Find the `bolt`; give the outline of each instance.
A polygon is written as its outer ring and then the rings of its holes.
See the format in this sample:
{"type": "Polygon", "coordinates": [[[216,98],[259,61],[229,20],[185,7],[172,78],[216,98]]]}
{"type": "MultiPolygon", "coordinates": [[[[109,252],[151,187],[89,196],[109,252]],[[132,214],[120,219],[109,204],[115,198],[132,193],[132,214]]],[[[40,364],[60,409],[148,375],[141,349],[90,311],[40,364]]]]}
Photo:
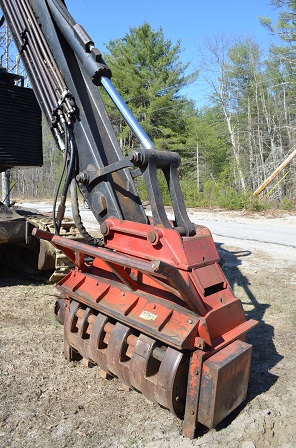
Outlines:
{"type": "Polygon", "coordinates": [[[82,183],[84,185],[88,185],[89,183],[89,178],[88,173],[84,172],[80,172],[76,177],[76,180],[78,183],[82,183]]]}
{"type": "Polygon", "coordinates": [[[198,337],[196,337],[195,340],[195,347],[200,349],[203,350],[205,346],[205,342],[202,338],[198,337]]]}
{"type": "Polygon", "coordinates": [[[160,236],[157,230],[150,230],[147,235],[147,239],[152,245],[156,245],[159,241],[159,238],[160,236]]]}
{"type": "Polygon", "coordinates": [[[156,241],[157,237],[156,232],[154,231],[149,231],[147,235],[148,242],[149,240],[152,244],[153,243],[156,241]]]}
{"type": "Polygon", "coordinates": [[[188,321],[189,324],[192,324],[193,322],[190,318],[188,321]]]}
{"type": "Polygon", "coordinates": [[[140,149],[139,149],[132,151],[130,158],[131,162],[136,166],[142,166],[144,161],[144,157],[143,154],[140,149]]]}
{"type": "Polygon", "coordinates": [[[101,232],[103,235],[107,235],[109,231],[109,229],[108,225],[104,222],[102,224],[101,222],[100,228],[101,232]]]}

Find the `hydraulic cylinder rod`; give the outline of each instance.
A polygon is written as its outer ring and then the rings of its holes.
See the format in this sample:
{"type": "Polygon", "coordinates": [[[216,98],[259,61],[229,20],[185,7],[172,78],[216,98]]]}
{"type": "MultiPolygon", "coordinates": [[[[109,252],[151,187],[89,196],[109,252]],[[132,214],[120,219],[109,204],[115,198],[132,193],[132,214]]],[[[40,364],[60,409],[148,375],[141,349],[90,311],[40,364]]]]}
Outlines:
{"type": "Polygon", "coordinates": [[[149,138],[145,131],[137,121],[134,116],[109,79],[105,77],[101,77],[101,83],[118,109],[141,143],[145,149],[151,149],[154,147],[153,143],[149,138]]]}

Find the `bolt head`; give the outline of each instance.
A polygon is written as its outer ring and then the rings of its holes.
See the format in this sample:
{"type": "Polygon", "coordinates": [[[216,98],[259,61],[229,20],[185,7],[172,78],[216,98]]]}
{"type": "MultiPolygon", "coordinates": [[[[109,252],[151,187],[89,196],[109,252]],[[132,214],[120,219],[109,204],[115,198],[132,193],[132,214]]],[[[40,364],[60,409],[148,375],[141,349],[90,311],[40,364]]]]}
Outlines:
{"type": "Polygon", "coordinates": [[[153,244],[154,243],[156,242],[158,238],[157,239],[157,235],[155,231],[153,230],[152,230],[148,232],[147,237],[148,241],[153,244]]]}
{"type": "Polygon", "coordinates": [[[108,234],[109,230],[109,228],[107,224],[108,223],[103,222],[103,224],[102,222],[100,226],[100,230],[102,234],[103,236],[104,234],[104,236],[108,234]]]}

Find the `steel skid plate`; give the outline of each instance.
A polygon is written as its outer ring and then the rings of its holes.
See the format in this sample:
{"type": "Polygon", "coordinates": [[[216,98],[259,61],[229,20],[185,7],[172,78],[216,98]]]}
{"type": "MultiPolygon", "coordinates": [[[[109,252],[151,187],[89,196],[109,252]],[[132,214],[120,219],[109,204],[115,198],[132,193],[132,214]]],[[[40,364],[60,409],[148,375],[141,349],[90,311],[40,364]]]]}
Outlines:
{"type": "Polygon", "coordinates": [[[252,346],[240,340],[237,340],[213,355],[203,363],[200,392],[198,410],[198,422],[209,428],[213,428],[242,403],[246,399],[248,385],[251,359],[252,346]]]}

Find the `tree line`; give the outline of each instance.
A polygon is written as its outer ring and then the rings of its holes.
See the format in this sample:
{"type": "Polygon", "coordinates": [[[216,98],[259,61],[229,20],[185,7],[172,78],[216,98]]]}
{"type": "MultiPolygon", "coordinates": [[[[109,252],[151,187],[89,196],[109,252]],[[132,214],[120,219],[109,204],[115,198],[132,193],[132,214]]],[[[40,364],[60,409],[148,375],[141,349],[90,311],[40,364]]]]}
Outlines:
{"type": "MultiPolygon", "coordinates": [[[[296,2],[281,0],[273,0],[273,4],[279,8],[278,21],[275,25],[265,18],[261,18],[262,25],[279,36],[266,53],[253,38],[232,38],[225,36],[213,36],[204,40],[200,53],[201,64],[198,70],[190,72],[190,65],[181,61],[181,41],[174,43],[165,37],[162,29],[153,30],[147,22],[138,27],[131,27],[125,37],[108,42],[105,59],[112,71],[112,79],[115,86],[158,149],[180,152],[182,163],[179,174],[186,202],[189,206],[208,205],[232,208],[250,207],[261,208],[271,203],[286,209],[295,205],[296,167],[295,158],[274,180],[263,193],[264,200],[252,198],[252,194],[296,147],[296,104],[295,53],[296,27],[294,21],[296,2]],[[207,83],[208,98],[205,106],[199,107],[183,93],[185,87],[204,78],[207,83]]],[[[15,195],[37,197],[52,191],[60,172],[61,156],[57,151],[47,131],[44,133],[44,169],[32,169],[30,176],[27,170],[16,171],[13,175],[15,195]]],[[[123,152],[127,153],[139,143],[119,113],[106,93],[102,89],[101,93],[123,152]]],[[[145,192],[140,182],[138,187],[145,200],[145,192]]]]}

